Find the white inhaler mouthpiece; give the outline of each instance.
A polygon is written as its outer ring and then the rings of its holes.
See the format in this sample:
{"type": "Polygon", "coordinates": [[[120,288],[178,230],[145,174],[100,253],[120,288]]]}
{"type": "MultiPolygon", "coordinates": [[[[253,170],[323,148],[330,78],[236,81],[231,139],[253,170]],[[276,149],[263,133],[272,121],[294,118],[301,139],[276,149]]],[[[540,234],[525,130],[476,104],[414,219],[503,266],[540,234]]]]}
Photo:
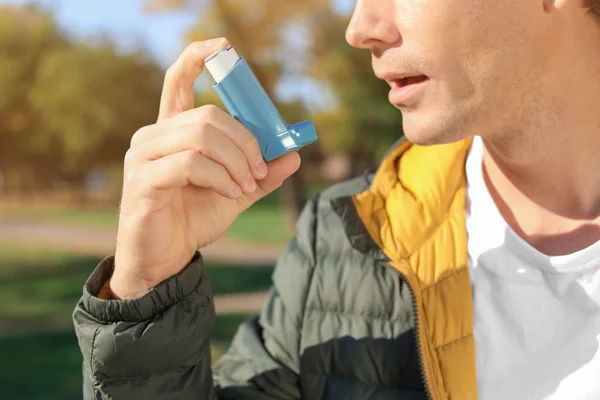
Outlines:
{"type": "Polygon", "coordinates": [[[221,82],[231,70],[239,60],[240,58],[236,51],[231,45],[227,45],[227,46],[213,54],[205,60],[205,66],[217,84],[221,82]]]}

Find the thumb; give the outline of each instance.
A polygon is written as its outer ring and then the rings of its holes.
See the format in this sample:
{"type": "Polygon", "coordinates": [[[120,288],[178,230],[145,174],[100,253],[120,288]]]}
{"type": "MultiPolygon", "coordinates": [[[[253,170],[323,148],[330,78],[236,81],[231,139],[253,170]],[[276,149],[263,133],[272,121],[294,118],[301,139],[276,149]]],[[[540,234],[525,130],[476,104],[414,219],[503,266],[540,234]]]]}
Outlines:
{"type": "Polygon", "coordinates": [[[279,188],[286,179],[296,172],[297,172],[301,164],[301,158],[297,152],[291,152],[266,164],[268,167],[268,173],[266,177],[258,182],[258,188],[255,192],[245,195],[240,198],[242,210],[245,210],[253,204],[275,190],[279,188]]]}

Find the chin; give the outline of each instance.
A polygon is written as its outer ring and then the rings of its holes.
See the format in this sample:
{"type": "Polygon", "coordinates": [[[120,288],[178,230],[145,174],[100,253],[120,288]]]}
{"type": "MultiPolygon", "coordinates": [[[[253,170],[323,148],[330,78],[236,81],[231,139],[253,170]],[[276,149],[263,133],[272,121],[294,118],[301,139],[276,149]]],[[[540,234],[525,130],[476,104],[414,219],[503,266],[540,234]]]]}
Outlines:
{"type": "Polygon", "coordinates": [[[403,110],[403,131],[406,138],[412,143],[418,145],[427,146],[454,143],[464,139],[470,135],[466,134],[468,130],[464,124],[459,123],[460,118],[446,118],[436,115],[420,113],[416,110],[407,111],[403,110]]]}

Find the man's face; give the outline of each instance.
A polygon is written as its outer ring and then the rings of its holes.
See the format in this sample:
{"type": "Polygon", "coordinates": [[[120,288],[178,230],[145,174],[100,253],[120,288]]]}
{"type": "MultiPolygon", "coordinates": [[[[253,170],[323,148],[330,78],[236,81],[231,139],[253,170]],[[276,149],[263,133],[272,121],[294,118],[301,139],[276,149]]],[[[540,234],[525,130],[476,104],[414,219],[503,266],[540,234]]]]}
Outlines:
{"type": "Polygon", "coordinates": [[[347,31],[347,40],[352,46],[371,50],[374,73],[391,84],[390,101],[402,111],[404,130],[408,139],[417,144],[449,143],[474,135],[493,135],[503,131],[509,131],[515,122],[538,101],[548,83],[547,65],[554,56],[552,52],[554,41],[559,39],[553,28],[552,19],[544,6],[543,0],[518,1],[514,0],[357,0],[355,11],[347,31]]]}

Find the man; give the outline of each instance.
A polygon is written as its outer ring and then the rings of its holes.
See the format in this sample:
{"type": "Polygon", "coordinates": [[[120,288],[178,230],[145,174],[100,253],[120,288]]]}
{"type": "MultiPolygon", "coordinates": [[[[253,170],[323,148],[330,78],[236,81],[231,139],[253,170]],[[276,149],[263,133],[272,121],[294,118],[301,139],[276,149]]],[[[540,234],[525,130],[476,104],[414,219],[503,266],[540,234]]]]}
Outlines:
{"type": "Polygon", "coordinates": [[[222,40],[193,44],[167,73],[158,124],[137,131],[125,161],[126,173],[116,255],[105,260],[88,281],[74,318],[84,358],[85,399],[485,399],[600,399],[600,0],[559,0],[501,1],[479,0],[359,0],[346,35],[350,44],[371,51],[375,75],[391,83],[390,101],[402,112],[406,139],[391,150],[377,171],[333,187],[309,201],[298,223],[297,234],[277,263],[272,291],[260,316],[241,326],[229,351],[211,368],[209,342],[214,316],[211,291],[204,276],[200,249],[217,239],[243,210],[276,187],[299,167],[298,154],[289,154],[265,166],[250,134],[225,113],[209,105],[194,109],[192,83],[202,69],[203,59],[226,43],[222,40]]]}

